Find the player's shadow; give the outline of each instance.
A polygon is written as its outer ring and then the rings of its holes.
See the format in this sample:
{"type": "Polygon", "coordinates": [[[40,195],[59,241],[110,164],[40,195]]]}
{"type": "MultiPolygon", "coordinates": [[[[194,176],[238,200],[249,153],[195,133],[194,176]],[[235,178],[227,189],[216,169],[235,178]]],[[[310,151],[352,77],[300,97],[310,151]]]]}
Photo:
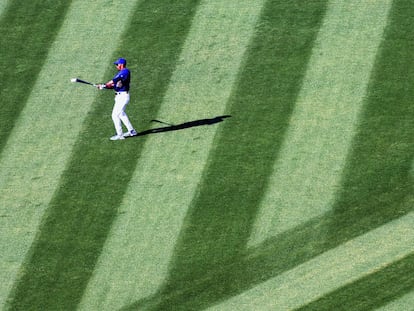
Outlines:
{"type": "MultiPolygon", "coordinates": [[[[169,124],[167,124],[167,126],[155,128],[143,131],[138,133],[135,137],[139,136],[143,136],[151,134],[175,131],[186,129],[199,126],[210,125],[216,124],[221,122],[225,119],[231,117],[230,115],[222,115],[224,116],[219,116],[212,118],[201,119],[182,123],[177,125],[169,124]]],[[[159,123],[166,124],[166,123],[156,120],[152,120],[159,123]]]]}

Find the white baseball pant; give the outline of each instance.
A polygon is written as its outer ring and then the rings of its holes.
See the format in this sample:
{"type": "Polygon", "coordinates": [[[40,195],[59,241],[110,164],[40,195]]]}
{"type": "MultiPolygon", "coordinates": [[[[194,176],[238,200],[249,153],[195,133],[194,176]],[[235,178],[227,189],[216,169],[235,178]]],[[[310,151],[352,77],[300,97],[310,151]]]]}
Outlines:
{"type": "Polygon", "coordinates": [[[130,100],[130,96],[128,92],[117,92],[115,96],[115,102],[112,113],[112,118],[117,135],[121,136],[123,135],[122,124],[123,123],[129,132],[134,129],[126,113],[125,112],[126,107],[130,100]]]}

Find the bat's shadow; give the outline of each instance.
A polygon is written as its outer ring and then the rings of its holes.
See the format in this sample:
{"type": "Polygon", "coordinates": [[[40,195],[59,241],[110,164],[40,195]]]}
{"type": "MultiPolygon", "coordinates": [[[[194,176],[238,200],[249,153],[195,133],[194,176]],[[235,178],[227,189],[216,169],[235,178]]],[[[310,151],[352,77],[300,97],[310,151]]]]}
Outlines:
{"type": "MultiPolygon", "coordinates": [[[[224,119],[231,117],[230,115],[222,115],[224,116],[219,116],[212,118],[203,119],[186,122],[176,125],[170,125],[163,127],[155,128],[143,131],[138,133],[135,137],[143,136],[151,134],[182,130],[193,127],[208,125],[212,125],[224,121],[224,119]]],[[[161,123],[164,123],[160,121],[154,120],[152,120],[161,123]]],[[[129,137],[132,138],[134,137],[129,137]]]]}

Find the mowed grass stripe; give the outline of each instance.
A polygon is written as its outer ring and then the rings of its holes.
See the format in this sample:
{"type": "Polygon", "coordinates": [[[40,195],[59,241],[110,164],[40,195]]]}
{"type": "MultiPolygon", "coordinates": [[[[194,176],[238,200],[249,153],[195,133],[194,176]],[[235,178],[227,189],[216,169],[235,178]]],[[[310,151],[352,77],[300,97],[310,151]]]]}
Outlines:
{"type": "MultiPolygon", "coordinates": [[[[414,288],[414,279],[412,276],[414,273],[414,250],[411,248],[411,253],[404,257],[387,265],[383,268],[376,270],[362,278],[352,282],[348,283],[334,291],[298,309],[302,311],[342,310],[346,311],[359,310],[372,310],[402,296],[414,288]]],[[[412,308],[401,308],[398,310],[412,310],[412,308]]]]}
{"type": "MultiPolygon", "coordinates": [[[[0,158],[0,214],[0,245],[1,251],[0,270],[0,304],[4,304],[14,281],[20,276],[19,271],[24,272],[26,267],[21,265],[34,239],[43,214],[51,200],[83,123],[94,99],[97,91],[82,85],[70,83],[70,78],[78,75],[94,80],[102,78],[108,64],[112,62],[112,52],[122,31],[122,25],[114,12],[116,5],[109,5],[104,1],[96,1],[92,4],[84,1],[73,1],[65,18],[62,27],[53,44],[24,109],[21,113],[0,158]],[[106,27],[112,29],[105,41],[101,39],[101,30],[106,27]],[[94,51],[93,58],[90,51],[94,51]]],[[[123,7],[129,10],[137,1],[133,0],[124,2],[123,7]]],[[[32,293],[27,291],[24,296],[29,300],[32,293]]],[[[38,37],[42,38],[44,34],[40,33],[38,37]]],[[[38,62],[35,58],[32,62],[38,62]]],[[[53,6],[49,9],[54,10],[53,6]]]]}
{"type": "MultiPolygon", "coordinates": [[[[143,141],[143,137],[115,143],[107,139],[113,134],[114,130],[110,115],[113,104],[113,92],[100,92],[94,105],[85,101],[78,104],[92,107],[85,120],[84,125],[73,149],[71,158],[61,178],[59,186],[48,208],[29,256],[22,270],[22,275],[17,286],[12,304],[12,309],[33,309],[70,310],[75,308],[80,301],[103,245],[140,154],[143,141]]],[[[128,59],[133,78],[131,91],[132,99],[128,109],[129,114],[137,127],[147,125],[149,118],[153,118],[163,97],[193,16],[194,8],[198,2],[193,0],[170,2],[167,7],[164,0],[139,2],[135,4],[131,2],[123,2],[123,10],[127,10],[130,20],[123,14],[123,20],[130,23],[120,38],[113,34],[116,44],[123,43],[110,59],[106,59],[83,65],[90,75],[95,64],[108,69],[104,79],[101,73],[95,77],[90,77],[91,81],[102,80],[112,77],[116,70],[112,63],[115,57],[122,55],[128,59]],[[135,116],[142,114],[141,125],[135,116]]],[[[108,27],[112,29],[121,26],[109,23],[100,9],[92,10],[89,3],[82,11],[101,20],[105,25],[98,24],[99,34],[91,36],[104,45],[99,51],[111,52],[106,48],[108,41],[102,41],[102,29],[108,27]]],[[[104,9],[113,12],[110,17],[119,22],[119,10],[111,6],[104,9]]],[[[93,93],[94,88],[77,86],[73,91],[93,93]]],[[[81,100],[73,95],[74,99],[72,105],[81,100]]],[[[90,53],[92,49],[87,49],[91,61],[90,53]]],[[[112,4],[119,8],[119,4],[112,4]]]]}
{"type": "MultiPolygon", "coordinates": [[[[47,56],[49,49],[61,26],[68,8],[71,2],[66,0],[48,1],[37,0],[31,1],[2,1],[0,5],[0,45],[1,49],[0,66],[0,77],[2,84],[0,91],[0,152],[2,151],[18,117],[26,102],[47,56]]],[[[53,80],[49,78],[48,85],[53,84],[53,80]]]]}
{"type": "MultiPolygon", "coordinates": [[[[188,208],[194,196],[219,124],[206,127],[196,127],[181,131],[151,136],[146,141],[143,151],[120,208],[120,212],[114,224],[94,275],[90,282],[81,306],[85,310],[113,310],[156,293],[160,290],[167,275],[169,263],[188,208]]],[[[157,118],[177,123],[215,117],[223,114],[241,63],[255,26],[263,1],[233,0],[229,1],[209,0],[200,3],[180,58],[180,62],[174,73],[157,118]]]]}
{"type": "MultiPolygon", "coordinates": [[[[261,310],[290,310],[298,308],[326,294],[386,267],[395,261],[399,261],[413,254],[414,236],[414,213],[412,212],[405,216],[386,224],[359,237],[349,241],[317,257],[259,285],[254,288],[208,310],[255,310],[259,305],[261,310]]],[[[314,310],[337,310],[337,308],[329,309],[320,306],[314,310]]],[[[349,296],[348,300],[353,300],[349,296]]]]}
{"type": "Polygon", "coordinates": [[[377,309],[374,310],[378,311],[393,311],[410,310],[414,304],[414,290],[400,298],[393,301],[377,309]]]}
{"type": "Polygon", "coordinates": [[[312,218],[322,215],[332,208],[344,166],[348,150],[356,131],[358,118],[366,93],[377,50],[381,41],[392,0],[369,1],[361,2],[357,0],[343,2],[335,0],[330,2],[324,21],[315,44],[301,91],[299,95],[279,157],[275,163],[274,170],[260,208],[260,212],[250,241],[251,245],[256,245],[271,237],[290,229],[312,218]]]}

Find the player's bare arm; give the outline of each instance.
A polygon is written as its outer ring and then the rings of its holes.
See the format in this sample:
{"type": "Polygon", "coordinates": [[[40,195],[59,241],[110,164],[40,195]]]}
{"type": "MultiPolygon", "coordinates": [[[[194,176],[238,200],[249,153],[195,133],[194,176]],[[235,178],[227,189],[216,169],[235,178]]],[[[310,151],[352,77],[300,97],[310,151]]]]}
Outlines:
{"type": "Polygon", "coordinates": [[[108,81],[106,84],[105,82],[105,87],[109,89],[113,89],[114,88],[114,84],[113,80],[108,81]]]}
{"type": "Polygon", "coordinates": [[[102,84],[97,84],[96,86],[97,88],[102,90],[103,89],[112,89],[114,88],[114,84],[113,80],[111,80],[107,82],[102,84]]]}

